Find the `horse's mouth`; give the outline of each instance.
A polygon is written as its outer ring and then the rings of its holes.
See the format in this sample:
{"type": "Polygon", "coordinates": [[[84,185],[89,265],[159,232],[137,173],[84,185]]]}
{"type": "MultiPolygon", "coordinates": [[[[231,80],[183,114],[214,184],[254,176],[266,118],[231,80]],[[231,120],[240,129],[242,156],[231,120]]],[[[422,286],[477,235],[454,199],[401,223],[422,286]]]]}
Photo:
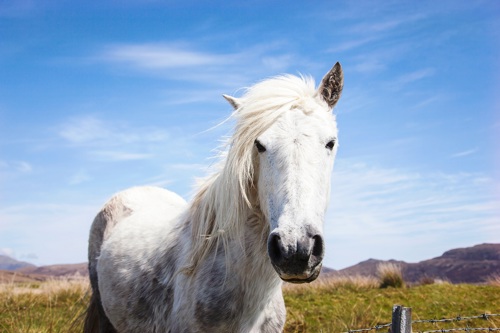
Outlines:
{"type": "Polygon", "coordinates": [[[304,277],[293,276],[289,276],[285,274],[279,274],[280,278],[285,282],[297,284],[305,283],[309,283],[315,280],[316,280],[319,275],[320,274],[322,265],[320,264],[313,269],[313,273],[308,276],[304,277]]]}

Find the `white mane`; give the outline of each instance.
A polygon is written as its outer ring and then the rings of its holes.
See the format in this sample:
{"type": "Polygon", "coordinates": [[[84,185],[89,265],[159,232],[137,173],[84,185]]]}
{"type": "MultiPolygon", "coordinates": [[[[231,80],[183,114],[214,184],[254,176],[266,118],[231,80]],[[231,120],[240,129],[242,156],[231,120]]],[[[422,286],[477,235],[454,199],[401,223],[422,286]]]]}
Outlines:
{"type": "Polygon", "coordinates": [[[236,239],[244,240],[242,233],[244,224],[251,215],[261,216],[254,178],[254,172],[256,165],[254,141],[265,131],[285,112],[296,107],[301,107],[303,111],[316,109],[320,105],[328,109],[327,104],[319,97],[315,87],[315,81],[310,77],[299,77],[291,75],[286,75],[265,80],[249,88],[241,99],[241,103],[231,116],[236,122],[233,135],[228,142],[228,153],[221,161],[221,170],[210,176],[203,182],[195,195],[191,205],[188,218],[191,222],[192,240],[193,248],[185,272],[192,272],[196,269],[198,262],[204,258],[210,250],[221,241],[226,245],[227,237],[234,235],[236,239]]]}

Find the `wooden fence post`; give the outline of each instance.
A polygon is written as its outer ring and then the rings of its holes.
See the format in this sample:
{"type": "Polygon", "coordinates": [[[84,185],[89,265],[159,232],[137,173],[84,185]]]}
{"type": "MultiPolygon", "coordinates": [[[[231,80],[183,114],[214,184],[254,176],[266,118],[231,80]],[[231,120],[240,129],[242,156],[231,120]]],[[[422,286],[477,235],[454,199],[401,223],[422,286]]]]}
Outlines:
{"type": "Polygon", "coordinates": [[[392,312],[392,324],[391,329],[392,327],[391,333],[412,333],[411,322],[412,322],[411,315],[411,308],[400,306],[402,305],[394,305],[392,312]]]}

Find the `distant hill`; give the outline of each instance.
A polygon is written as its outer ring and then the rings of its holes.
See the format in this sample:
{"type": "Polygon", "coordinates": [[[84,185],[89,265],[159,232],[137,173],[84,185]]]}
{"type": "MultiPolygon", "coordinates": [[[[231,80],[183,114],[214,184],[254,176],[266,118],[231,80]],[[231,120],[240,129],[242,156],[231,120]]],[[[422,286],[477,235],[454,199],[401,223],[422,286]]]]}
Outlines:
{"type": "Polygon", "coordinates": [[[0,255],[0,283],[11,282],[31,282],[42,281],[56,277],[72,277],[76,275],[84,276],[88,276],[87,267],[87,263],[40,266],[38,267],[30,263],[19,261],[8,256],[0,255]]]}
{"type": "Polygon", "coordinates": [[[390,260],[386,261],[371,259],[361,262],[355,265],[338,271],[333,274],[352,275],[369,275],[376,276],[377,272],[377,266],[381,263],[389,262],[400,265],[405,280],[411,282],[417,282],[425,277],[445,280],[454,283],[478,283],[485,282],[488,277],[494,274],[500,274],[500,244],[483,244],[470,247],[450,250],[438,257],[416,263],[407,263],[403,261],[390,260]]]}
{"type": "Polygon", "coordinates": [[[371,276],[376,276],[377,272],[377,268],[379,264],[386,263],[391,263],[396,264],[402,267],[402,268],[409,264],[403,261],[392,260],[388,260],[368,259],[357,264],[340,270],[336,271],[336,274],[343,275],[352,276],[356,275],[371,276]]]}
{"type": "Polygon", "coordinates": [[[16,260],[8,256],[4,255],[0,255],[0,270],[16,270],[21,268],[30,267],[36,267],[35,265],[25,262],[16,260]]]}
{"type": "Polygon", "coordinates": [[[330,268],[323,266],[321,269],[321,274],[331,274],[337,272],[335,269],[330,268]]]}
{"type": "Polygon", "coordinates": [[[36,267],[37,266],[30,267],[26,267],[15,270],[21,273],[26,274],[33,275],[31,274],[39,275],[43,275],[57,277],[79,275],[84,276],[88,275],[87,267],[87,263],[81,263],[77,264],[65,264],[44,266],[36,267]]]}
{"type": "Polygon", "coordinates": [[[15,271],[0,270],[0,283],[13,283],[13,282],[17,283],[21,282],[22,283],[27,283],[38,282],[47,280],[50,276],[27,275],[19,272],[15,271]]]}

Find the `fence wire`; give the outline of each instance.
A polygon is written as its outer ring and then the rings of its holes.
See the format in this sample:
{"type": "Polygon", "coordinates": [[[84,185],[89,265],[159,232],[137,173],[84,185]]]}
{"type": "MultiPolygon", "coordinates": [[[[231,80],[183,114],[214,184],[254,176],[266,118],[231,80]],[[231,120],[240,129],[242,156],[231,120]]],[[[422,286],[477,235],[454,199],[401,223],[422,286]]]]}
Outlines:
{"type": "Polygon", "coordinates": [[[421,323],[428,323],[449,322],[456,322],[464,320],[478,319],[482,319],[487,320],[491,317],[500,316],[500,314],[487,314],[485,313],[480,315],[474,316],[467,316],[469,317],[463,316],[459,316],[452,318],[435,319],[421,320],[412,320],[412,324],[421,323]]]}
{"type": "MultiPolygon", "coordinates": [[[[483,319],[488,321],[490,317],[495,317],[500,316],[500,314],[490,314],[484,313],[484,314],[473,316],[459,316],[451,318],[433,319],[411,320],[412,328],[414,324],[429,323],[433,324],[440,323],[456,322],[477,319],[483,319]]],[[[457,328],[441,329],[422,331],[412,331],[416,333],[434,333],[463,332],[476,332],[480,331],[485,332],[489,332],[500,331],[500,328],[482,327],[466,327],[464,328],[457,328]]],[[[350,329],[346,332],[342,333],[358,333],[363,332],[378,331],[384,328],[391,328],[392,323],[388,323],[386,324],[382,324],[367,328],[357,329],[350,329]]]]}
{"type": "Polygon", "coordinates": [[[388,323],[386,324],[376,325],[372,327],[368,328],[358,329],[352,330],[348,330],[348,332],[343,332],[346,333],[351,333],[362,332],[377,331],[383,328],[392,326],[392,323],[388,323]]]}
{"type": "Polygon", "coordinates": [[[441,329],[425,331],[416,331],[416,333],[440,333],[451,332],[464,331],[468,332],[479,331],[487,332],[500,331],[500,328],[471,328],[468,327],[464,328],[457,328],[445,329],[441,329]]]}

